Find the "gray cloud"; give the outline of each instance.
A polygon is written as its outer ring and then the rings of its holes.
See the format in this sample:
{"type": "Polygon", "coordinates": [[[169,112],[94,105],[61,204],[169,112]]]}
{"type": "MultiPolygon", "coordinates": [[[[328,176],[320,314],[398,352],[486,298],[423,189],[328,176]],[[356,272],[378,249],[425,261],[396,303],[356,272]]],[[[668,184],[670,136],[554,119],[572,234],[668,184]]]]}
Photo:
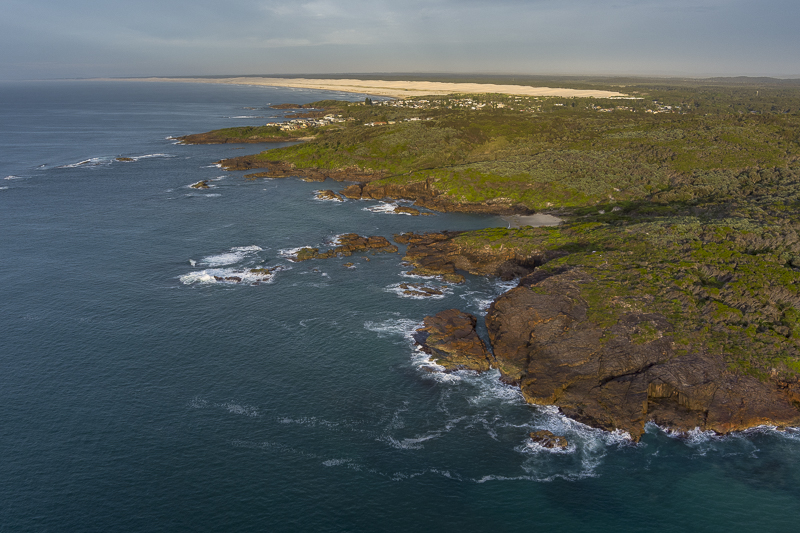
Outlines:
{"type": "Polygon", "coordinates": [[[141,0],[135,3],[115,0],[24,0],[6,0],[0,28],[0,76],[11,78],[269,73],[432,71],[441,72],[470,71],[477,72],[735,75],[800,76],[800,33],[792,26],[800,14],[800,3],[786,0],[767,0],[757,3],[747,0],[493,0],[409,0],[401,4],[384,0],[312,0],[308,1],[234,0],[223,2],[204,0],[141,0]]]}

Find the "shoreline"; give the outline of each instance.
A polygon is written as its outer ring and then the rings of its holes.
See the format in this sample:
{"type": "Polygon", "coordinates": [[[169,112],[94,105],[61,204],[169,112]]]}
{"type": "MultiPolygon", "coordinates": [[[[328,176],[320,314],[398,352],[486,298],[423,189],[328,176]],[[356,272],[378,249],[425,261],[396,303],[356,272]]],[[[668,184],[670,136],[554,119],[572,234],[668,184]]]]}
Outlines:
{"type": "Polygon", "coordinates": [[[235,77],[229,78],[171,78],[151,77],[149,78],[96,78],[95,81],[120,81],[198,83],[259,86],[284,87],[345,92],[399,98],[418,96],[444,95],[456,93],[471,94],[503,94],[517,96],[561,97],[570,98],[624,98],[626,94],[612,91],[592,90],[580,90],[576,89],[471,83],[447,83],[443,82],[340,79],[268,78],[235,77]]]}

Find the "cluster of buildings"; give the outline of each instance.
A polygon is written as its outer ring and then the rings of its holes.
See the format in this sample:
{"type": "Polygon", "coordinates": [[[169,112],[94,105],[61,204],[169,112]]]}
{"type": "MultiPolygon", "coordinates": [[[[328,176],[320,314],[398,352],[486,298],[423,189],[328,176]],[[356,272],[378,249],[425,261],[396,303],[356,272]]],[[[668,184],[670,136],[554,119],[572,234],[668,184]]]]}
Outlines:
{"type": "MultiPolygon", "coordinates": [[[[379,121],[367,123],[363,124],[366,126],[378,126],[395,124],[399,121],[392,120],[387,121],[379,121]]],[[[424,120],[433,120],[432,116],[424,119],[417,117],[410,117],[412,118],[407,118],[400,121],[401,122],[412,122],[424,120]]]]}
{"type": "Polygon", "coordinates": [[[599,112],[603,112],[626,111],[636,111],[630,107],[626,106],[620,106],[609,108],[604,108],[598,105],[592,104],[589,108],[599,112]]]}
{"type": "Polygon", "coordinates": [[[654,101],[656,108],[654,109],[646,109],[646,113],[656,114],[661,113],[681,113],[681,107],[677,106],[663,105],[656,101],[654,101]]]}
{"type": "Polygon", "coordinates": [[[293,131],[301,129],[305,129],[311,127],[320,127],[335,123],[350,121],[355,120],[352,118],[342,118],[342,115],[327,114],[321,118],[301,118],[293,119],[287,122],[279,123],[267,123],[266,126],[276,126],[282,131],[293,131]]]}
{"type": "Polygon", "coordinates": [[[424,99],[414,100],[387,100],[374,102],[373,105],[380,106],[405,108],[410,109],[437,109],[444,108],[448,109],[463,108],[474,110],[482,109],[487,107],[500,109],[506,107],[506,103],[492,101],[484,102],[470,98],[448,98],[450,99],[435,100],[433,101],[424,99]]]}

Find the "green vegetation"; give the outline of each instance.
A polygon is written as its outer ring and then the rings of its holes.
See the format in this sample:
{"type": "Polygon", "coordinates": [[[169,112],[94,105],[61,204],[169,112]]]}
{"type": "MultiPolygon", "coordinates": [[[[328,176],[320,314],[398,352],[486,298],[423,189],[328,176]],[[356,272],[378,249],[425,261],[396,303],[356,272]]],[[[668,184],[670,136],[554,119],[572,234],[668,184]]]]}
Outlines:
{"type": "MultiPolygon", "coordinates": [[[[592,321],[610,327],[626,312],[662,313],[676,327],[673,336],[678,353],[703,350],[723,356],[730,367],[764,378],[773,374],[796,374],[800,369],[800,239],[797,231],[800,214],[796,211],[782,218],[760,198],[747,205],[720,210],[717,206],[706,206],[696,215],[686,214],[692,210],[675,206],[672,215],[647,217],[639,213],[599,222],[604,216],[592,216],[555,228],[490,229],[466,233],[455,238],[462,246],[478,249],[488,246],[516,248],[523,254],[536,254],[546,250],[555,256],[539,268],[540,272],[559,272],[566,268],[581,268],[592,280],[581,285],[581,297],[587,302],[592,321]],[[748,212],[761,214],[758,218],[747,217],[748,212]]],[[[795,168],[795,177],[800,184],[800,168],[795,168]]],[[[644,332],[641,341],[653,340],[644,332]]]]}
{"type": "Polygon", "coordinates": [[[271,150],[253,157],[260,161],[286,161],[300,168],[339,169],[344,167],[383,172],[387,183],[405,184],[431,180],[435,189],[454,202],[482,202],[499,198],[534,209],[565,213],[584,206],[668,198],[689,202],[739,179],[740,173],[781,168],[800,156],[800,88],[688,87],[626,87],[627,92],[637,99],[583,99],[516,97],[501,95],[456,95],[410,99],[400,102],[349,103],[324,101],[328,108],[350,120],[318,131],[316,139],[306,144],[271,150]]]}
{"type": "MultiPolygon", "coordinates": [[[[221,138],[246,140],[255,137],[260,137],[273,138],[277,137],[284,138],[293,138],[297,136],[297,131],[283,131],[273,125],[268,126],[254,126],[226,128],[218,130],[214,130],[214,133],[221,138]]],[[[308,135],[314,135],[313,129],[308,132],[308,135]]]]}
{"type": "MultiPolygon", "coordinates": [[[[786,82],[730,80],[712,84],[631,81],[623,86],[583,79],[571,81],[572,87],[620,90],[638,99],[579,99],[460,95],[408,99],[401,104],[325,102],[348,121],[322,129],[311,142],[264,152],[253,157],[261,161],[284,161],[302,168],[334,169],[355,167],[383,173],[380,182],[403,184],[425,181],[452,203],[502,200],[566,216],[569,222],[557,228],[490,229],[466,233],[454,239],[466,249],[515,249],[520,256],[543,256],[542,273],[578,268],[590,276],[579,288],[594,322],[612,326],[622,315],[633,311],[664,314],[676,330],[671,334],[678,354],[701,350],[724,357],[730,368],[763,378],[800,374],[800,85],[786,82]]],[[[637,342],[649,342],[658,331],[644,327],[637,342]]]]}

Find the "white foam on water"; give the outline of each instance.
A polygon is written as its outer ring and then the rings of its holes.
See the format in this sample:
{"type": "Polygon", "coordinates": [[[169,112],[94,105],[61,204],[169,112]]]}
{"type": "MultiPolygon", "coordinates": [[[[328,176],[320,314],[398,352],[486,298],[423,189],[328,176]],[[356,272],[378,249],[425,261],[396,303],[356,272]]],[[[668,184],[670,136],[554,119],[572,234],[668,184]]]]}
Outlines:
{"type": "Polygon", "coordinates": [[[11,187],[5,186],[4,187],[0,187],[0,190],[7,190],[11,187]]]}
{"type": "Polygon", "coordinates": [[[206,285],[221,284],[249,284],[274,283],[274,273],[254,273],[247,269],[220,268],[214,269],[212,268],[199,271],[191,272],[183,275],[178,278],[184,285],[202,284],[206,285]],[[239,278],[237,279],[225,279],[227,278],[239,278]]]}
{"type": "Polygon", "coordinates": [[[225,118],[232,119],[264,119],[268,117],[262,116],[246,115],[243,115],[239,116],[230,116],[225,118]]]}
{"type": "Polygon", "coordinates": [[[157,153],[153,154],[148,154],[137,156],[131,156],[130,158],[134,160],[134,161],[138,161],[142,159],[155,158],[172,158],[177,156],[169,154],[161,153],[157,153]]]}
{"type": "Polygon", "coordinates": [[[341,241],[342,237],[346,234],[338,234],[333,236],[326,240],[326,244],[327,244],[331,246],[337,246],[341,245],[341,241]]]}
{"type": "Polygon", "coordinates": [[[249,246],[233,247],[227,252],[222,253],[205,257],[198,262],[201,265],[213,267],[229,265],[238,263],[260,251],[264,251],[261,247],[254,245],[249,246]]]}
{"type": "Polygon", "coordinates": [[[421,292],[413,287],[405,289],[400,286],[404,283],[396,283],[388,286],[383,289],[386,292],[392,293],[402,298],[422,300],[429,299],[442,299],[452,293],[451,287],[444,285],[437,285],[428,287],[442,291],[442,294],[420,295],[422,294],[407,294],[406,291],[421,292]]]}
{"type": "Polygon", "coordinates": [[[380,202],[378,205],[364,207],[362,210],[377,213],[386,213],[395,214],[394,209],[399,205],[395,203],[380,202]]]}
{"type": "Polygon", "coordinates": [[[344,204],[347,200],[343,198],[340,199],[334,198],[321,197],[317,194],[322,190],[315,190],[312,199],[319,202],[331,202],[337,204],[344,204]]]}
{"type": "Polygon", "coordinates": [[[255,442],[240,440],[231,440],[231,446],[239,448],[254,449],[264,451],[276,451],[280,453],[290,453],[300,455],[300,456],[312,459],[323,459],[318,455],[293,448],[281,443],[271,442],[267,441],[263,442],[255,442]]]}
{"type": "Polygon", "coordinates": [[[466,399],[470,404],[478,406],[497,403],[499,401],[504,404],[513,404],[524,405],[525,401],[519,388],[514,386],[503,383],[500,379],[500,372],[496,368],[479,374],[464,375],[470,385],[476,389],[474,395],[468,395],[466,399]]]}
{"type": "Polygon", "coordinates": [[[498,278],[495,282],[496,293],[498,296],[503,294],[516,287],[520,284],[518,279],[514,279],[507,281],[503,281],[498,278]]]}
{"type": "Polygon", "coordinates": [[[475,310],[481,313],[485,313],[496,297],[488,296],[485,292],[479,291],[466,291],[458,296],[467,303],[466,307],[470,310],[475,310]]]}
{"type": "Polygon", "coordinates": [[[209,406],[209,402],[206,400],[200,398],[200,397],[196,397],[189,401],[189,406],[196,409],[200,409],[205,408],[209,406]]]}
{"type": "Polygon", "coordinates": [[[184,195],[184,197],[197,198],[213,198],[220,197],[223,195],[216,193],[208,194],[192,193],[188,193],[184,195]]]}
{"type": "Polygon", "coordinates": [[[395,318],[377,322],[371,321],[367,321],[363,324],[365,329],[378,333],[379,338],[383,338],[389,336],[401,336],[411,340],[414,332],[423,325],[422,322],[423,321],[403,318],[395,318]]]}
{"type": "Polygon", "coordinates": [[[427,275],[413,274],[408,271],[401,271],[400,276],[405,278],[421,280],[435,280],[440,283],[449,283],[444,280],[442,276],[438,275],[427,275]]]}
{"type": "MultiPolygon", "coordinates": [[[[204,188],[198,188],[193,186],[202,182],[195,182],[195,183],[184,185],[183,188],[193,189],[198,191],[216,188],[217,186],[213,184],[205,183],[206,187],[204,188]]],[[[201,180],[204,181],[212,181],[210,180],[201,180]]]]}
{"type": "Polygon", "coordinates": [[[311,427],[320,427],[335,428],[339,426],[339,423],[333,422],[315,417],[302,417],[298,418],[284,417],[278,417],[277,421],[282,424],[293,424],[311,427]]]}
{"type": "Polygon", "coordinates": [[[331,467],[345,465],[353,462],[351,459],[329,459],[322,462],[322,466],[331,467]]]}
{"type": "Polygon", "coordinates": [[[3,178],[6,180],[15,180],[28,179],[31,177],[29,176],[22,176],[10,175],[3,178]]]}
{"type": "Polygon", "coordinates": [[[216,266],[220,266],[234,264],[240,262],[244,258],[246,254],[234,252],[229,252],[212,256],[208,256],[200,260],[200,265],[216,266]]]}
{"type": "Polygon", "coordinates": [[[399,440],[389,435],[380,437],[375,440],[383,442],[396,449],[411,450],[416,450],[424,448],[423,443],[426,441],[441,437],[442,433],[440,432],[432,432],[418,437],[406,438],[399,440]]]}
{"type": "MultiPolygon", "coordinates": [[[[597,470],[602,464],[610,449],[635,446],[642,447],[647,445],[634,443],[630,435],[623,431],[609,432],[587,426],[565,416],[554,406],[535,406],[537,413],[532,422],[521,424],[500,424],[509,427],[523,429],[527,432],[547,430],[568,440],[568,445],[564,448],[547,448],[535,442],[529,437],[525,437],[523,441],[512,449],[526,458],[521,466],[527,475],[516,478],[542,482],[556,479],[575,480],[598,476],[597,470]]],[[[493,476],[486,476],[475,481],[480,482],[513,479],[493,476]]]]}
{"type": "Polygon", "coordinates": [[[231,402],[220,404],[220,406],[227,409],[229,413],[251,417],[255,417],[259,416],[259,412],[257,407],[246,405],[242,405],[231,402]]]}
{"type": "Polygon", "coordinates": [[[313,248],[310,246],[299,246],[301,247],[282,249],[278,250],[278,254],[282,257],[288,259],[293,262],[296,262],[296,257],[299,251],[305,248],[313,248]]]}
{"type": "Polygon", "coordinates": [[[80,161],[75,163],[64,165],[55,168],[65,169],[69,168],[90,167],[110,164],[113,158],[105,157],[95,157],[80,161]]]}
{"type": "Polygon", "coordinates": [[[500,296],[506,292],[518,286],[518,279],[514,279],[509,281],[502,281],[498,279],[493,282],[490,287],[483,290],[475,290],[465,291],[458,296],[467,303],[466,307],[470,310],[482,315],[486,313],[491,304],[500,296]]]}
{"type": "Polygon", "coordinates": [[[659,432],[668,437],[680,441],[693,451],[695,456],[703,457],[711,453],[717,453],[724,456],[739,455],[755,456],[759,450],[752,437],[765,436],[796,442],[800,441],[800,428],[780,428],[770,425],[763,425],[723,435],[710,431],[704,431],[697,428],[688,432],[676,431],[661,427],[653,423],[648,423],[646,429],[649,434],[659,432]]]}

